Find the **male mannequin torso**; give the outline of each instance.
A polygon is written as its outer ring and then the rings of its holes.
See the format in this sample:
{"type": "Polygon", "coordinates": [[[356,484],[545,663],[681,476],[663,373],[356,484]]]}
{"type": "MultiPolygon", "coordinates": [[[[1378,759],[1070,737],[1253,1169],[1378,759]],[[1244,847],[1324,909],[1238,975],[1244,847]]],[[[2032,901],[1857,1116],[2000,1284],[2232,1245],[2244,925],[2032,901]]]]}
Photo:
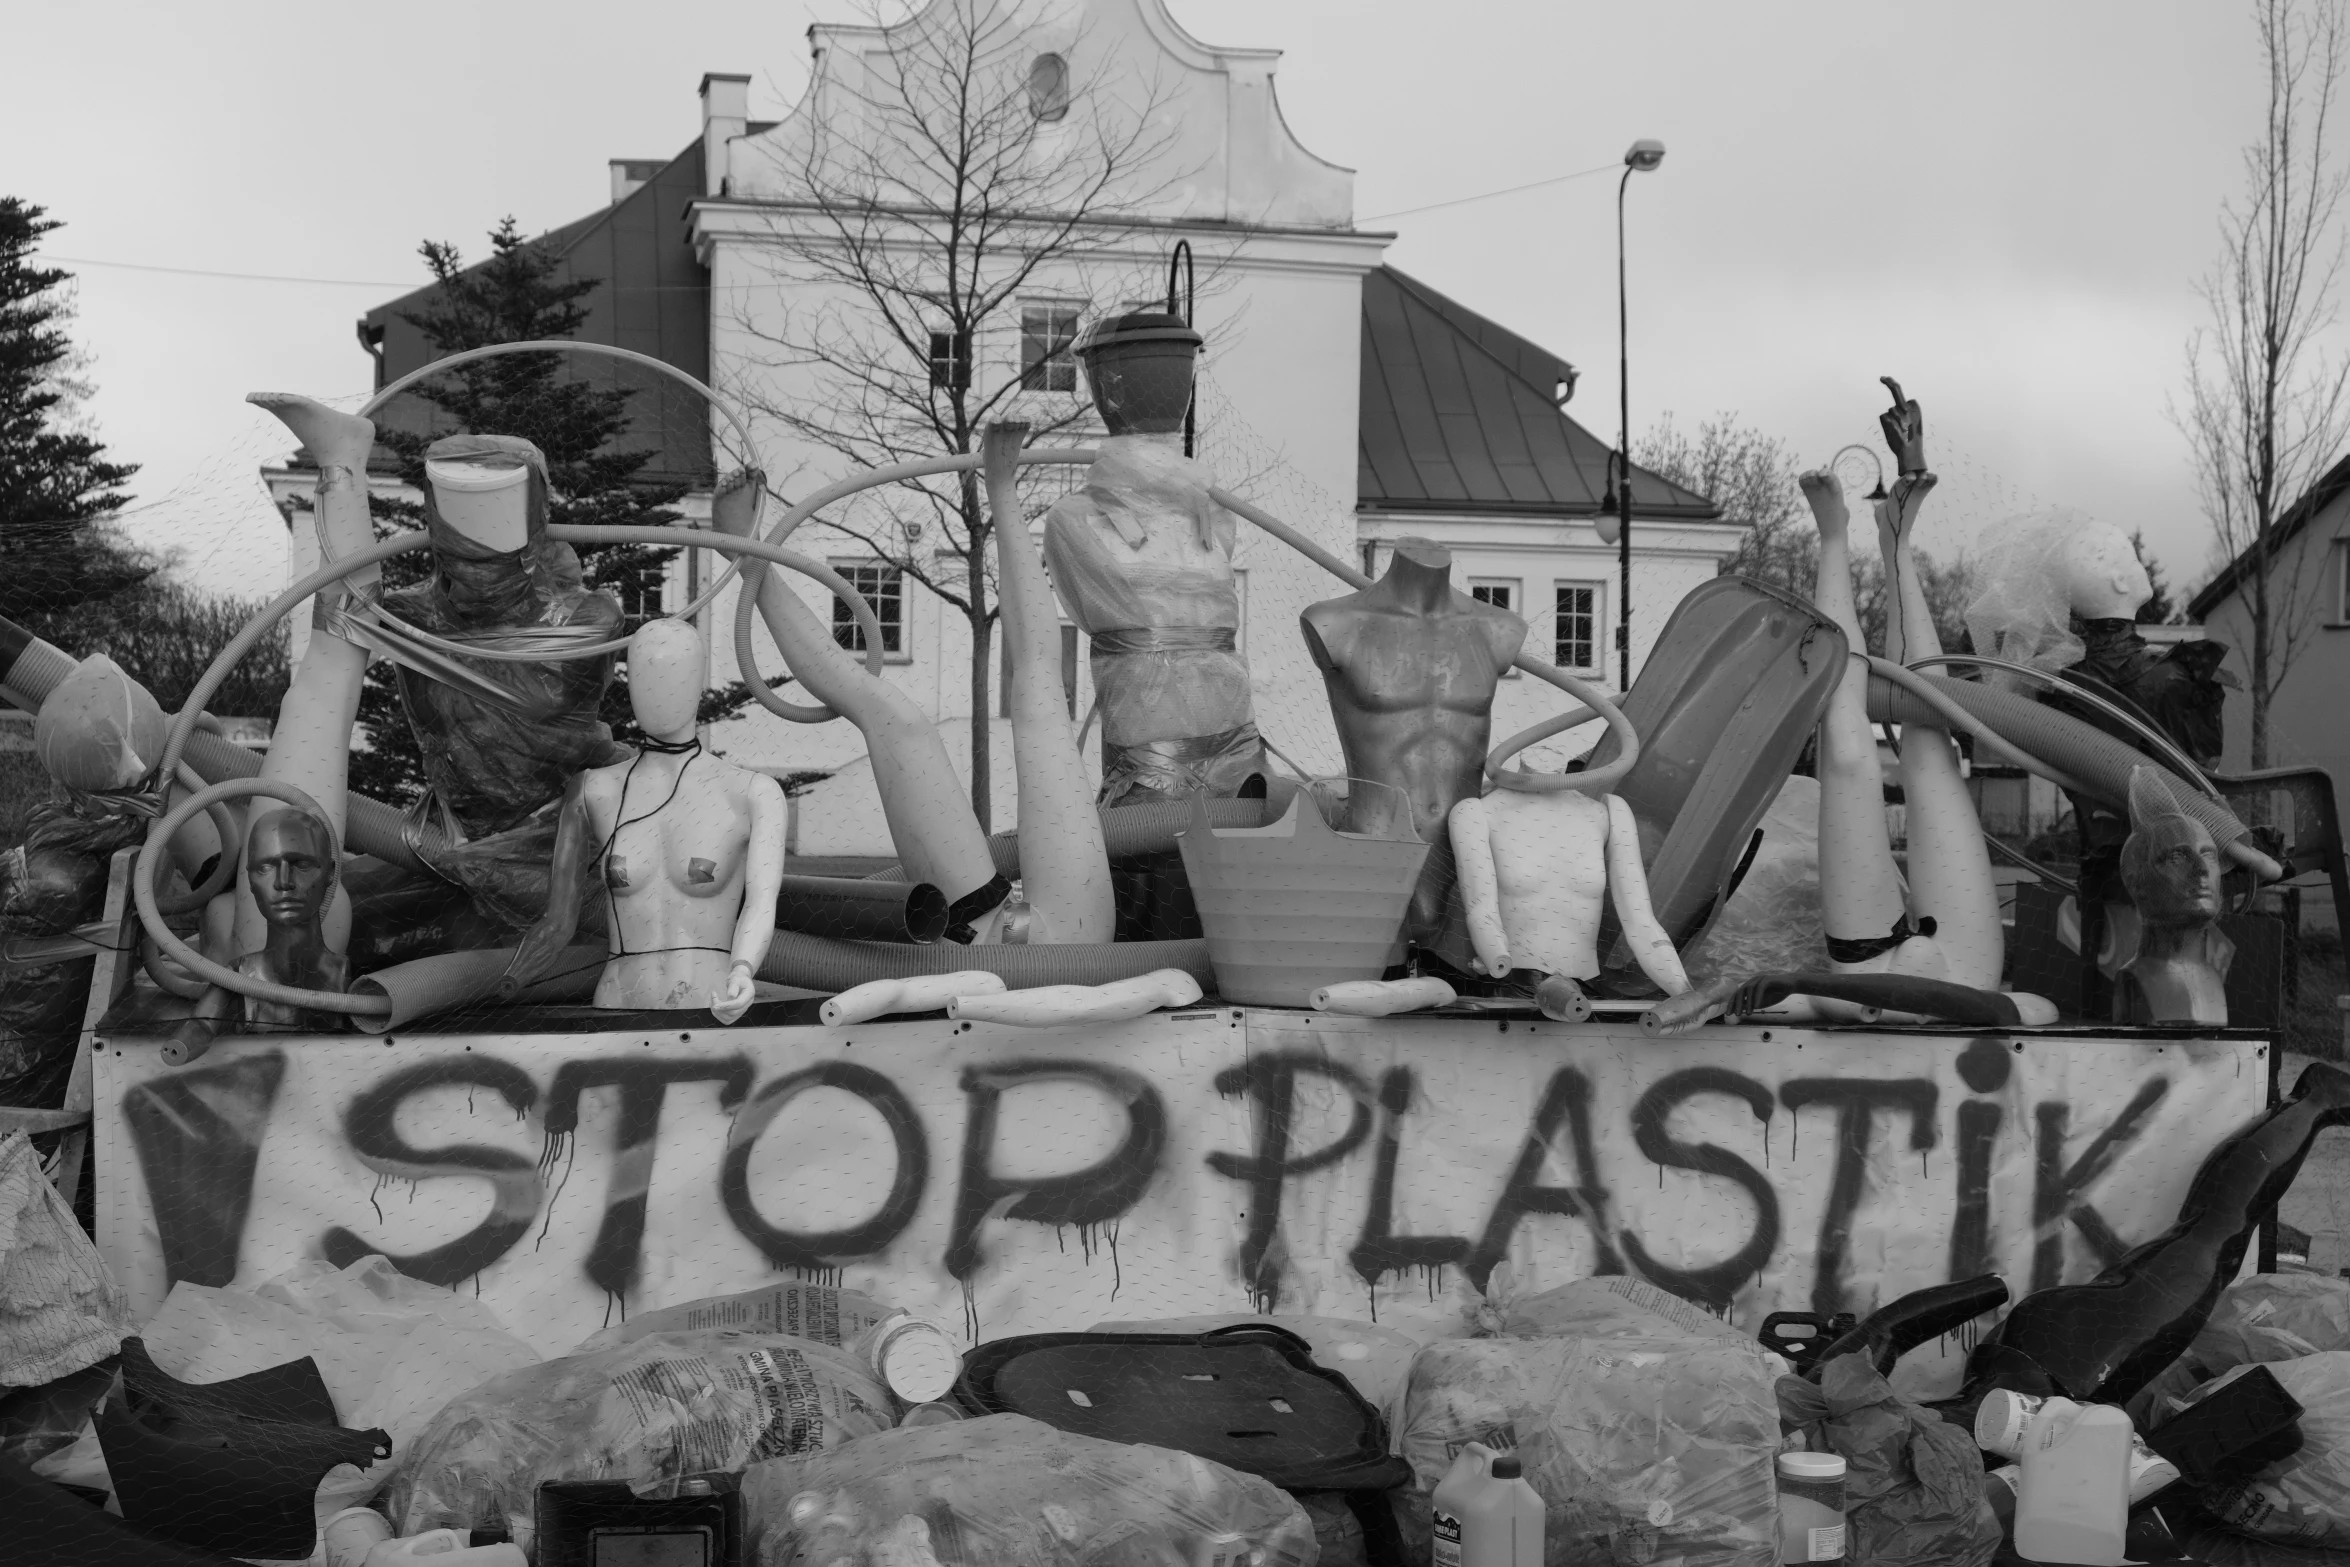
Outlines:
{"type": "Polygon", "coordinates": [[[1406,824],[1436,849],[1414,899],[1405,934],[1414,939],[1430,939],[1439,928],[1452,870],[1443,824],[1454,802],[1476,795],[1490,738],[1490,712],[1498,682],[1524,644],[1527,625],[1511,611],[1479,602],[1451,588],[1449,551],[1424,539],[1397,540],[1389,570],[1375,585],[1351,596],[1310,606],[1300,617],[1310,653],[1323,672],[1350,777],[1388,787],[1351,790],[1347,831],[1385,835],[1406,824]]]}
{"type": "Polygon", "coordinates": [[[1510,967],[1589,981],[1599,974],[1597,938],[1608,888],[1606,858],[1610,816],[1603,801],[1590,795],[1571,792],[1534,794],[1498,789],[1473,806],[1468,799],[1455,807],[1454,822],[1480,821],[1490,841],[1497,905],[1510,967]]]}

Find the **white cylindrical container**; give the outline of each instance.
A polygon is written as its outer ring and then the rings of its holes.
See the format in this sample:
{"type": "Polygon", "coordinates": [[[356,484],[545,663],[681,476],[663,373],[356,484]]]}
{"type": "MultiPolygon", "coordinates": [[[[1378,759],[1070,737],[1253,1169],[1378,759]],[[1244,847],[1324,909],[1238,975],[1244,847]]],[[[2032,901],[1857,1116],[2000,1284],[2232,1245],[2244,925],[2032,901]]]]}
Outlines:
{"type": "Polygon", "coordinates": [[[1781,1453],[1776,1460],[1780,1549],[1778,1559],[1782,1564],[1839,1561],[1845,1557],[1845,1510],[1846,1460],[1839,1455],[1807,1452],[1781,1453]]]}
{"type": "MultiPolygon", "coordinates": [[[[1999,1389],[1987,1394],[1977,1410],[1974,1432],[1978,1447],[1994,1456],[2014,1460],[2022,1458],[2029,1424],[2044,1411],[2075,1412],[2083,1406],[2062,1397],[2039,1397],[1999,1389]]],[[[2150,1449],[2133,1431],[2129,1476],[2129,1501],[2134,1506],[2181,1479],[2177,1466],[2150,1449]]]]}
{"type": "Polygon", "coordinates": [[[864,1353],[874,1373],[897,1398],[910,1405],[941,1401],[951,1392],[960,1373],[961,1356],[948,1332],[937,1324],[909,1314],[900,1314],[867,1331],[864,1353]]]}
{"type": "Polygon", "coordinates": [[[362,1567],[375,1546],[393,1538],[392,1526],[382,1513],[367,1507],[345,1508],[327,1520],[322,1530],[325,1567],[362,1567]]]}

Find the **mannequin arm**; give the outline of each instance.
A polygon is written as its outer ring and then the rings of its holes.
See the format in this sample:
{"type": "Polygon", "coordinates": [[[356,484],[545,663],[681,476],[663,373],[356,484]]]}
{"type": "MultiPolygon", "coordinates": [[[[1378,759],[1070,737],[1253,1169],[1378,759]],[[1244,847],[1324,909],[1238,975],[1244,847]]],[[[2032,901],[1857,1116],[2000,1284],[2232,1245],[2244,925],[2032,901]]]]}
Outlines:
{"type": "Polygon", "coordinates": [[[1670,996],[1687,992],[1691,986],[1674,946],[1654,914],[1645,869],[1641,859],[1637,823],[1627,803],[1613,794],[1604,797],[1608,815],[1607,862],[1615,910],[1627,943],[1644,974],[1670,996]]]}
{"type": "Polygon", "coordinates": [[[777,902],[785,861],[786,804],[780,785],[764,775],[754,775],[750,794],[751,832],[746,867],[743,905],[731,947],[732,964],[727,989],[711,1008],[725,1024],[737,1020],[753,998],[752,978],[772,942],[777,902]]]}
{"type": "Polygon", "coordinates": [[[499,985],[500,998],[507,998],[545,976],[549,967],[570,944],[576,930],[582,887],[587,872],[586,857],[591,853],[583,774],[576,774],[568,781],[559,811],[556,836],[551,853],[548,896],[545,912],[524,938],[499,985]]]}
{"type": "Polygon", "coordinates": [[[1458,890],[1463,901],[1470,937],[1480,964],[1494,977],[1506,975],[1511,967],[1507,936],[1499,909],[1497,875],[1491,845],[1491,812],[1483,797],[1458,800],[1449,815],[1447,828],[1454,854],[1458,890]]]}

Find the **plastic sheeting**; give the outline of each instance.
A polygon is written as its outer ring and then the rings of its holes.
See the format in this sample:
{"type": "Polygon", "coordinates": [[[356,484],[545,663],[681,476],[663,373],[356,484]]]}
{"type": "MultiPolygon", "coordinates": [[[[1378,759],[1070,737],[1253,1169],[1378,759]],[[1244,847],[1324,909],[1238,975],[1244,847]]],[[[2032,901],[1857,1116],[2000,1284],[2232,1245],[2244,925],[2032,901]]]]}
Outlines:
{"type": "Polygon", "coordinates": [[[1682,954],[1692,985],[1701,989],[1721,979],[1775,972],[1819,971],[1828,968],[1819,889],[1818,840],[1819,786],[1814,777],[1790,776],[1760,823],[1763,838],[1744,876],[1702,935],[1682,954]]]}
{"type": "MultiPolygon", "coordinates": [[[[2209,1512],[2235,1530],[2262,1540],[2294,1545],[2350,1548],[2350,1351],[2330,1351],[2268,1365],[2284,1390],[2303,1406],[2301,1450],[2242,1485],[2201,1499],[2209,1512]]],[[[2245,1371],[2242,1367],[2209,1383],[2199,1396],[2206,1396],[2245,1371]]]]}
{"type": "MultiPolygon", "coordinates": [[[[2076,510],[2055,509],[2011,517],[1987,530],[1974,551],[1979,587],[1964,614],[1975,653],[2053,673],[2079,662],[2086,646],[2072,628],[2071,583],[2067,554],[2092,519],[2076,510]]],[[[2007,689],[2024,690],[2024,681],[1998,671],[1987,671],[1988,680],[2007,689]]]]}
{"type": "Polygon", "coordinates": [[[893,1431],[835,1453],[755,1464],[742,1482],[746,1516],[759,1540],[757,1567],[795,1567],[801,1563],[880,1567],[923,1563],[1018,1564],[1022,1567],[1156,1567],[1246,1559],[1260,1567],[1315,1567],[1315,1528],[1297,1503],[1267,1482],[1170,1449],[1103,1441],[1061,1432],[1016,1414],[893,1431]]]}

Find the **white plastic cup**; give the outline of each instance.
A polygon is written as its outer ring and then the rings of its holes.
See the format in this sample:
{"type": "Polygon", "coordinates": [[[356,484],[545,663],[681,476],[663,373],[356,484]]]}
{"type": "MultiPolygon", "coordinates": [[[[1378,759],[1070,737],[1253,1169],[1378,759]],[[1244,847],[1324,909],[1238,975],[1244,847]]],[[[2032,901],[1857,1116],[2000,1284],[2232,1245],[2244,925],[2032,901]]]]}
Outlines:
{"type": "Polygon", "coordinates": [[[959,1407],[947,1402],[927,1402],[914,1405],[908,1409],[898,1422],[899,1428],[915,1428],[956,1423],[968,1418],[959,1407]]]}
{"type": "Polygon", "coordinates": [[[330,1517],[322,1529],[325,1567],[362,1567],[375,1546],[393,1537],[393,1527],[385,1516],[372,1508],[351,1506],[330,1517]]]}

